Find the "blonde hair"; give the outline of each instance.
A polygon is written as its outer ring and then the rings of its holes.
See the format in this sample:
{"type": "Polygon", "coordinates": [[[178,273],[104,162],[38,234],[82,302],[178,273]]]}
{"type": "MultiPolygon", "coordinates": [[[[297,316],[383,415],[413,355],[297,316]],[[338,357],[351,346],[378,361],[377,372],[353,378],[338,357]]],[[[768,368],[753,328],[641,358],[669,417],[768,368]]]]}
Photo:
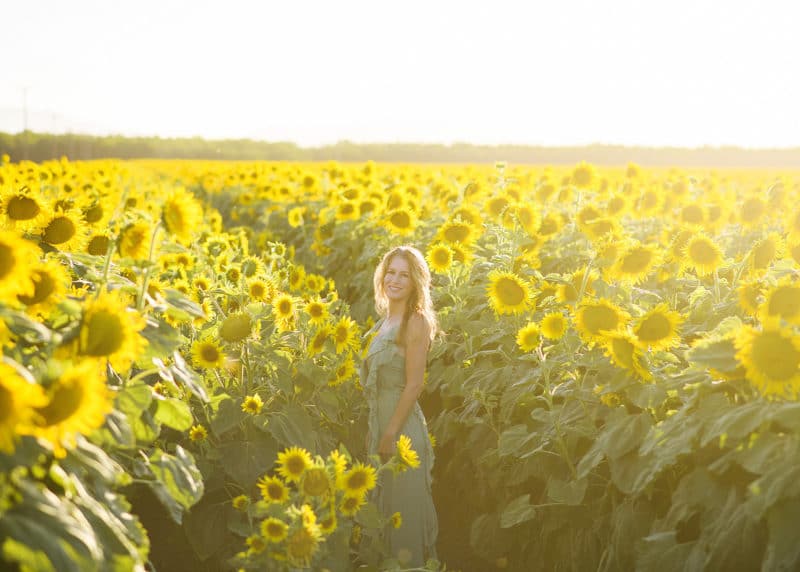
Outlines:
{"type": "Polygon", "coordinates": [[[375,270],[373,280],[376,312],[384,318],[388,313],[389,301],[385,291],[383,282],[389,266],[396,255],[404,258],[408,263],[413,286],[398,333],[397,338],[399,345],[404,345],[406,331],[409,318],[415,313],[419,313],[427,325],[430,333],[430,339],[433,340],[438,331],[438,323],[430,294],[431,276],[428,266],[421,252],[413,246],[406,245],[393,248],[385,254],[375,270]]]}

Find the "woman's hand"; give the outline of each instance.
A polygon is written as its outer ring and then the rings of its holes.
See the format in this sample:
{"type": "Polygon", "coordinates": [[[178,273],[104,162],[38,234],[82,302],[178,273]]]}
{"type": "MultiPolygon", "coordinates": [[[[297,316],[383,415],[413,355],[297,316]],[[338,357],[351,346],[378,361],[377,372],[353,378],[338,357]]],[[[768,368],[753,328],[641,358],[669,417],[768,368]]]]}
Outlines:
{"type": "Polygon", "coordinates": [[[383,433],[379,442],[378,448],[378,452],[382,461],[385,462],[395,454],[397,437],[394,433],[388,431],[383,433]]]}

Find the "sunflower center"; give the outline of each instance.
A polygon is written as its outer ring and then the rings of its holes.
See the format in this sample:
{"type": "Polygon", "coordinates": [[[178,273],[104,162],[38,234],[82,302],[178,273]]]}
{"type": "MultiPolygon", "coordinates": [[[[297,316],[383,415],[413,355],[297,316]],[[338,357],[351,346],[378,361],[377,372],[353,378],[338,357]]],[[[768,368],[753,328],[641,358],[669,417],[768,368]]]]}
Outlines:
{"type": "Polygon", "coordinates": [[[44,232],[43,237],[44,241],[50,244],[62,244],[70,240],[75,235],[77,230],[73,222],[68,217],[56,217],[49,223],[44,232]]]}
{"type": "Polygon", "coordinates": [[[339,326],[335,332],[335,339],[338,344],[344,343],[348,340],[349,334],[349,329],[345,327],[339,326]]]}
{"type": "Polygon", "coordinates": [[[617,313],[612,309],[605,306],[588,306],[584,308],[583,316],[583,320],[588,331],[594,334],[602,330],[613,330],[617,328],[619,320],[617,313]]]}
{"type": "Polygon", "coordinates": [[[200,353],[203,359],[207,362],[215,362],[220,358],[220,354],[217,348],[212,344],[206,344],[201,347],[201,351],[200,353]]]}
{"type": "Polygon", "coordinates": [[[69,418],[79,409],[83,399],[84,391],[83,386],[79,383],[74,383],[66,386],[60,384],[52,396],[48,405],[42,408],[38,408],[37,411],[43,419],[43,426],[49,426],[55,425],[69,418]]]}
{"type": "Polygon", "coordinates": [[[800,287],[792,286],[784,286],[775,290],[770,297],[768,307],[768,315],[778,315],[784,318],[796,316],[800,310],[800,287]]]}
{"type": "Polygon", "coordinates": [[[12,272],[16,265],[16,258],[12,247],[7,244],[0,243],[0,279],[12,272]]]}
{"type": "Polygon", "coordinates": [[[711,264],[716,260],[717,252],[709,242],[704,240],[696,240],[690,244],[688,253],[691,260],[700,264],[711,264]]]}
{"type": "Polygon", "coordinates": [[[392,215],[391,220],[392,224],[396,227],[402,229],[410,227],[410,216],[405,212],[399,212],[392,215]]]}
{"type": "Polygon", "coordinates": [[[98,256],[104,256],[108,253],[109,239],[106,235],[95,235],[89,242],[87,248],[87,253],[98,256]]]}
{"type": "Polygon", "coordinates": [[[496,292],[501,301],[506,305],[515,306],[524,302],[525,296],[525,291],[516,281],[510,278],[504,277],[499,279],[496,285],[496,292]]]}
{"type": "Polygon", "coordinates": [[[445,249],[437,249],[433,254],[433,259],[436,265],[440,266],[444,266],[448,265],[451,261],[451,255],[449,251],[445,249]]]}
{"type": "Polygon", "coordinates": [[[461,224],[457,225],[454,225],[447,228],[444,234],[445,239],[451,242],[466,242],[470,235],[470,229],[468,226],[461,224]]]}
{"type": "Polygon", "coordinates": [[[654,254],[649,250],[642,247],[637,247],[625,255],[622,260],[621,268],[622,272],[629,273],[639,273],[645,270],[651,261],[654,254]]]}
{"type": "Polygon", "coordinates": [[[249,315],[245,314],[237,314],[226,317],[220,329],[220,336],[225,340],[231,342],[236,342],[244,339],[250,334],[251,324],[249,315]]]}
{"type": "Polygon", "coordinates": [[[359,490],[367,485],[367,477],[365,472],[361,471],[356,471],[350,475],[347,481],[347,487],[352,490],[359,490]]]}
{"type": "Polygon", "coordinates": [[[24,196],[17,196],[10,199],[7,206],[7,215],[11,220],[22,221],[33,219],[39,214],[41,210],[38,203],[32,198],[24,196]]]}
{"type": "Polygon", "coordinates": [[[282,537],[285,530],[284,525],[279,522],[271,521],[267,524],[266,529],[267,535],[272,538],[277,538],[282,537]]]}
{"type": "Polygon", "coordinates": [[[108,356],[119,350],[123,343],[125,336],[122,322],[118,316],[106,310],[101,310],[91,315],[84,326],[87,333],[84,354],[97,357],[102,356],[108,356]]]}
{"type": "Polygon", "coordinates": [[[299,475],[305,470],[306,464],[304,459],[300,455],[295,455],[290,457],[286,462],[286,470],[292,475],[299,475]]]}
{"type": "Polygon", "coordinates": [[[250,288],[250,293],[252,297],[257,298],[262,298],[266,295],[266,290],[263,284],[257,283],[253,283],[250,288]]]}
{"type": "Polygon", "coordinates": [[[267,488],[267,494],[269,498],[274,500],[281,499],[283,495],[284,488],[280,485],[276,483],[270,483],[267,488]]]}
{"type": "Polygon", "coordinates": [[[699,224],[703,223],[703,211],[699,205],[689,205],[682,210],[681,216],[683,221],[688,223],[699,224]]]}
{"type": "Polygon", "coordinates": [[[286,300],[281,300],[278,305],[278,311],[281,316],[288,316],[292,310],[292,306],[290,301],[286,300]]]}
{"type": "Polygon", "coordinates": [[[671,324],[668,318],[661,314],[653,314],[642,321],[639,327],[636,331],[637,336],[641,341],[648,342],[654,342],[662,339],[668,336],[671,332],[671,324]]]}
{"type": "Polygon", "coordinates": [[[18,296],[18,299],[23,303],[30,306],[31,305],[43,302],[54,292],[56,284],[52,276],[47,272],[39,272],[33,277],[34,287],[34,292],[32,296],[18,296]]]}
{"type": "Polygon", "coordinates": [[[318,318],[322,316],[322,308],[319,304],[314,304],[309,307],[309,315],[313,318],[318,318]]]}
{"type": "Polygon", "coordinates": [[[89,223],[95,223],[101,220],[103,216],[103,209],[100,204],[96,204],[88,208],[84,213],[84,220],[89,223]]]}
{"type": "Polygon", "coordinates": [[[800,366],[800,353],[795,348],[790,339],[785,337],[779,332],[765,332],[755,338],[752,349],[752,357],[754,366],[771,380],[778,381],[785,381],[790,379],[798,373],[798,366],[800,366]]]}
{"type": "Polygon", "coordinates": [[[184,216],[183,209],[177,204],[173,204],[165,207],[164,216],[165,222],[167,227],[170,232],[181,233],[185,228],[184,216]]]}

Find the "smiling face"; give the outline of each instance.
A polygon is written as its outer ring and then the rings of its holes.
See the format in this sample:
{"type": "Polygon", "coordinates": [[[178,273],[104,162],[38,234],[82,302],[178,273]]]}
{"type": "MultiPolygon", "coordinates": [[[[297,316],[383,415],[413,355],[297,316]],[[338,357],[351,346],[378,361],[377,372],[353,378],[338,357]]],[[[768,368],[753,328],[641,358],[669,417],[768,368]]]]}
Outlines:
{"type": "Polygon", "coordinates": [[[387,298],[392,302],[404,302],[411,296],[414,286],[408,261],[402,256],[394,256],[388,266],[383,279],[383,287],[387,298]]]}

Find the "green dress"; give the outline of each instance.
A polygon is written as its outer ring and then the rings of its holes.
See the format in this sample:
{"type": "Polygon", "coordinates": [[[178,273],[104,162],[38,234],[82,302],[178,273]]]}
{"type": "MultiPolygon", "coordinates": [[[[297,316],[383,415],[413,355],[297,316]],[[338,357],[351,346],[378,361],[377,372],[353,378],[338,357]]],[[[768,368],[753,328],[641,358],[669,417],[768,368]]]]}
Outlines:
{"type": "MultiPolygon", "coordinates": [[[[436,558],[435,546],[438,533],[438,522],[431,491],[434,455],[427,428],[427,424],[419,404],[415,403],[400,433],[408,436],[420,460],[420,466],[395,475],[389,471],[383,472],[376,487],[375,498],[378,507],[386,518],[399,511],[402,518],[402,524],[398,530],[389,525],[386,530],[387,547],[392,557],[398,558],[407,566],[423,566],[428,558],[436,558]]],[[[405,357],[396,344],[397,325],[374,337],[361,366],[360,379],[369,408],[367,444],[369,455],[377,455],[379,439],[394,413],[399,398],[405,386],[405,357]]],[[[367,335],[379,329],[384,320],[380,319],[367,335]]]]}

